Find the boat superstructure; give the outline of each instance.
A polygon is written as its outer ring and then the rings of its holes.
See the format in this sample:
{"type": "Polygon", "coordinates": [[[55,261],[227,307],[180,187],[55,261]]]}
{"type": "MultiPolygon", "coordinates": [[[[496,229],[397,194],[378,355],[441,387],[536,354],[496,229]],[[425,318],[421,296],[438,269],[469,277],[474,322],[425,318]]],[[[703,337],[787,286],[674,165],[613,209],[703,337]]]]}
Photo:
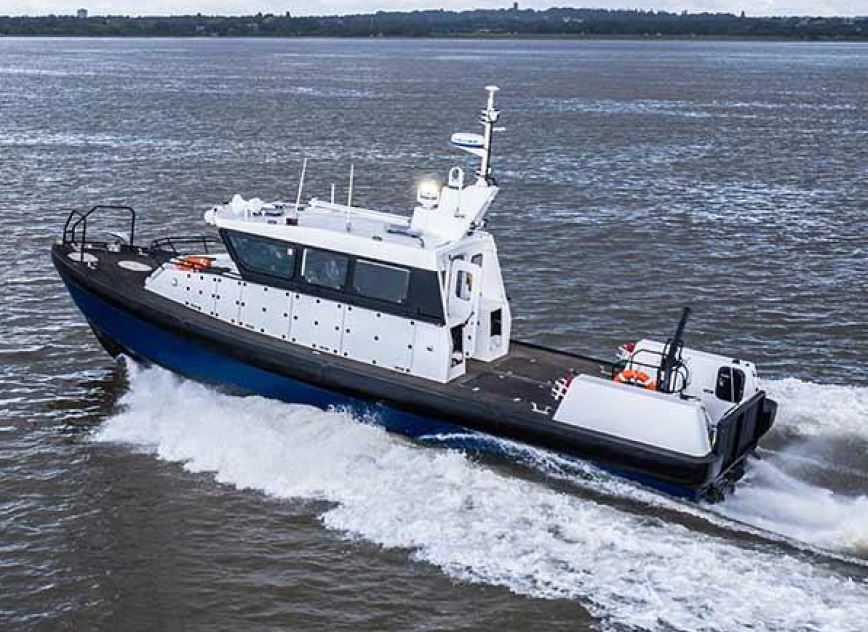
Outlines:
{"type": "Polygon", "coordinates": [[[235,199],[207,210],[204,218],[220,238],[163,238],[144,248],[134,243],[135,213],[131,212],[130,240],[88,240],[88,219],[106,207],[70,214],[62,241],[54,247],[54,261],[75,300],[108,350],[156,363],[196,379],[239,386],[251,392],[323,406],[342,404],[363,410],[391,429],[417,437],[446,429],[504,437],[578,456],[679,495],[713,498],[740,476],[744,460],[773,422],[776,407],[762,392],[753,363],[684,348],[685,313],[675,334],[664,343],[645,340],[622,348],[620,359],[598,360],[518,342],[511,339],[512,316],[493,236],[486,228],[486,213],[499,191],[492,174],[492,141],[497,130],[496,87],[489,87],[486,107],[481,111],[482,134],[455,133],[452,144],[480,158],[475,174],[453,167],[444,183],[422,182],[411,213],[384,212],[353,206],[351,189],[345,204],[313,198],[301,203],[306,162],[295,203],[235,199]]]}
{"type": "MultiPolygon", "coordinates": [[[[482,166],[469,184],[461,167],[451,169],[446,186],[424,181],[419,187],[417,204],[411,216],[365,209],[315,198],[303,205],[249,203],[239,198],[206,211],[205,221],[218,229],[229,255],[215,258],[208,268],[225,267],[226,274],[196,274],[178,263],[164,265],[146,280],[147,290],[214,317],[290,343],[442,383],[464,376],[468,360],[491,361],[508,354],[511,328],[511,317],[493,236],[482,228],[486,211],[499,190],[490,175],[490,141],[497,115],[492,87],[483,117],[486,132],[470,150],[481,154],[482,166]]],[[[458,136],[465,148],[475,137],[466,133],[458,136]]]]}

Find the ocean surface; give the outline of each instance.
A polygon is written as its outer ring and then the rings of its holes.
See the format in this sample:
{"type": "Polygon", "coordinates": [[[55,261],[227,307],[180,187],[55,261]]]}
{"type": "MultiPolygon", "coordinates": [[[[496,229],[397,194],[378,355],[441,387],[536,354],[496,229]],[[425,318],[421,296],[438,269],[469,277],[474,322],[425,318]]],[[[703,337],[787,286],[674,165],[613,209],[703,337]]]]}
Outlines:
{"type": "Polygon", "coordinates": [[[0,39],[0,344],[0,630],[18,630],[769,630],[862,631],[868,613],[868,45],[819,43],[534,41],[0,39]],[[779,420],[736,494],[718,506],[694,505],[666,498],[551,453],[503,444],[511,458],[477,458],[438,446],[420,446],[331,411],[224,394],[153,368],[117,365],[101,350],[53,271],[48,254],[69,209],[103,203],[132,204],[140,214],[142,238],[203,232],[202,211],[234,194],[294,201],[302,158],[309,157],[306,194],[328,197],[331,182],[344,197],[350,163],[355,164],[355,203],[409,213],[418,180],[468,162],[446,146],[452,131],[475,131],[487,83],[497,83],[505,131],[497,141],[493,168],[503,190],[488,218],[499,245],[519,338],[610,358],[621,342],[670,334],[683,304],[694,307],[687,344],[756,360],[768,391],[781,403],[779,420]]]}

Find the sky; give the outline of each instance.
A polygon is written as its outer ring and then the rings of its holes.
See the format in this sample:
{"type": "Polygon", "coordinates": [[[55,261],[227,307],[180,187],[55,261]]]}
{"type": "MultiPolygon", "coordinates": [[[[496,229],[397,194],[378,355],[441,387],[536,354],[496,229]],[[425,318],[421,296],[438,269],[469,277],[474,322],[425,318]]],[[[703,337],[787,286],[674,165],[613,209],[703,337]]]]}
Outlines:
{"type": "MultiPolygon", "coordinates": [[[[307,0],[303,2],[295,0],[0,0],[0,15],[18,15],[73,14],[77,8],[85,8],[93,15],[173,15],[198,13],[228,15],[253,14],[258,12],[282,14],[289,10],[293,15],[327,15],[351,13],[364,13],[382,10],[498,8],[511,6],[512,0],[307,0]]],[[[550,0],[520,2],[520,7],[539,9],[555,6],[566,6],[606,8],[627,8],[699,12],[703,11],[739,13],[743,11],[750,16],[777,15],[838,15],[843,16],[868,15],[868,0],[590,0],[583,2],[550,0]]]]}

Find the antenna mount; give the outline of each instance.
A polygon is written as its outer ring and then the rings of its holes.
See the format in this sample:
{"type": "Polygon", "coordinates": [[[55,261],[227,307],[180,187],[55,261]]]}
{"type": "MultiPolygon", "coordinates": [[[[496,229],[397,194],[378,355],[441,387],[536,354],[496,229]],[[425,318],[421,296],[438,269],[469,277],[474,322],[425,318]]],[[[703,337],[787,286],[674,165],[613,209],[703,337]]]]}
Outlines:
{"type": "Polygon", "coordinates": [[[481,111],[480,121],[483,126],[483,134],[469,133],[455,133],[451,138],[451,143],[467,152],[477,156],[481,159],[480,167],[477,173],[477,184],[491,185],[495,184],[492,174],[491,161],[493,132],[504,130],[504,128],[495,126],[500,113],[495,107],[495,95],[499,90],[498,86],[490,85],[485,88],[488,93],[487,106],[481,111]]]}

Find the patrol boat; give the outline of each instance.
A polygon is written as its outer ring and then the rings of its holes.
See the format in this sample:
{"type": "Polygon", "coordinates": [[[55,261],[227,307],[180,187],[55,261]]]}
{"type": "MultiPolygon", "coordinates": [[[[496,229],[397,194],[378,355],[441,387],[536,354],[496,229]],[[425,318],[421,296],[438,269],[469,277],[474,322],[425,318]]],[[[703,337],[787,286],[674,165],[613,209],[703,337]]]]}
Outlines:
{"type": "Polygon", "coordinates": [[[345,204],[313,198],[302,204],[304,168],[295,204],[236,198],[207,210],[204,219],[220,236],[168,237],[144,245],[135,241],[136,215],[132,208],[103,206],[70,213],[61,238],[52,248],[53,263],[99,341],[112,356],[124,355],[161,366],[189,378],[291,402],[351,409],[362,418],[414,438],[444,435],[482,439],[506,439],[582,459],[665,492],[696,500],[718,500],[742,476],[747,458],[772,425],[777,407],[762,389],[753,363],[699,351],[684,346],[685,311],[674,335],[665,341],[641,340],[623,347],[608,361],[511,340],[511,313],[493,236],[486,228],[486,213],[499,191],[492,174],[492,139],[497,131],[496,87],[490,86],[481,118],[484,133],[455,133],[451,143],[479,158],[478,171],[468,180],[460,167],[450,169],[446,185],[422,183],[411,215],[354,207],[350,196],[345,204]],[[129,235],[95,239],[93,222],[110,211],[129,215],[129,235]]]}

